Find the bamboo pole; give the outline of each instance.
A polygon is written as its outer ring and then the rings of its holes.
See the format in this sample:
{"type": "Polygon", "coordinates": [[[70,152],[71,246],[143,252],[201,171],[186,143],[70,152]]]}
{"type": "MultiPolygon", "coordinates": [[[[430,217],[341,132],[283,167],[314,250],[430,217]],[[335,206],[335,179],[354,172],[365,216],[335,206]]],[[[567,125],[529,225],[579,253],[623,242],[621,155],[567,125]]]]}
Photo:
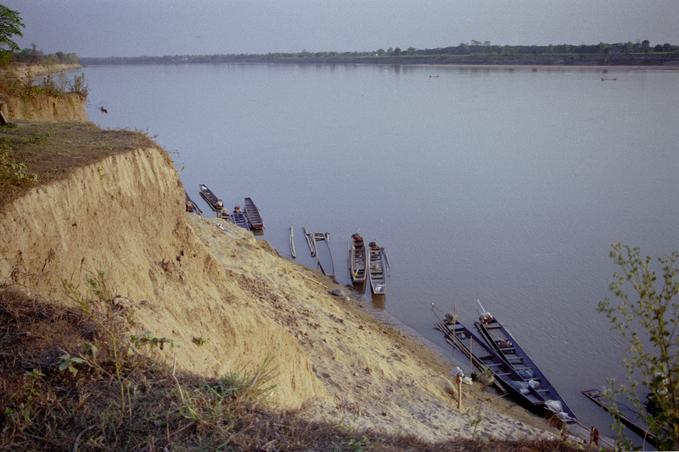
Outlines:
{"type": "Polygon", "coordinates": [[[457,409],[460,410],[462,409],[462,379],[461,375],[458,374],[456,378],[457,388],[458,397],[457,398],[457,409]]]}

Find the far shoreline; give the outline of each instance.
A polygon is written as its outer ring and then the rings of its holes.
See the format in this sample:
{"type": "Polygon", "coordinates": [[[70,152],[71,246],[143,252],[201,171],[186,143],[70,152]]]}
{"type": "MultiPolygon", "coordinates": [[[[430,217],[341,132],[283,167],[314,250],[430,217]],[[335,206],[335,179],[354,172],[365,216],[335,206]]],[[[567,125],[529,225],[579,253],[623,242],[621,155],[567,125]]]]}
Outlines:
{"type": "Polygon", "coordinates": [[[545,71],[554,70],[558,71],[573,70],[597,72],[618,71],[624,72],[645,70],[654,71],[679,71],[679,65],[592,65],[582,64],[578,65],[560,64],[481,64],[459,63],[413,63],[365,62],[350,61],[338,62],[316,61],[230,61],[226,60],[213,62],[204,61],[196,62],[169,62],[149,61],[126,63],[113,62],[81,63],[81,68],[92,67],[133,66],[174,66],[197,65],[272,65],[281,66],[285,65],[304,66],[372,66],[405,67],[438,68],[449,68],[475,70],[526,70],[531,71],[536,70],[545,71]]]}

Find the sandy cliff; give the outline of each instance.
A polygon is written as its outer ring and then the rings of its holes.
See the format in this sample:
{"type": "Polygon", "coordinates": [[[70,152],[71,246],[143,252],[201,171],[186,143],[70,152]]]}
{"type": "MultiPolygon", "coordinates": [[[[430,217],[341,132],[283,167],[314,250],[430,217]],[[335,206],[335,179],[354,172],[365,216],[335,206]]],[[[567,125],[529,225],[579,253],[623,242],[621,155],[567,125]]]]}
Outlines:
{"type": "Polygon", "coordinates": [[[58,96],[48,95],[41,91],[35,91],[29,94],[15,87],[23,85],[26,79],[31,79],[45,75],[51,75],[80,68],[78,64],[35,65],[18,64],[6,69],[0,69],[0,108],[7,119],[11,121],[22,120],[46,122],[77,121],[87,121],[86,106],[86,96],[74,93],[64,93],[58,96]]]}
{"type": "Polygon", "coordinates": [[[269,352],[277,357],[280,376],[275,400],[283,406],[295,407],[311,397],[323,398],[325,391],[315,376],[296,339],[263,316],[249,302],[234,295],[226,273],[197,238],[184,214],[183,189],[166,154],[160,149],[145,149],[110,157],[97,164],[76,169],[70,177],[34,189],[8,206],[0,216],[0,235],[11,238],[0,243],[0,280],[25,288],[55,302],[64,302],[63,280],[84,286],[89,273],[102,271],[115,292],[135,301],[135,315],[140,321],[138,333],[149,332],[154,336],[168,338],[177,345],[165,355],[168,360],[176,355],[178,367],[207,375],[219,375],[231,370],[261,363],[269,352]],[[209,339],[201,348],[192,342],[194,337],[209,339]]]}
{"type": "Polygon", "coordinates": [[[464,410],[458,412],[445,389],[449,366],[416,341],[370,317],[355,300],[336,299],[327,293],[331,281],[276,255],[265,242],[256,241],[250,233],[215,219],[207,220],[184,212],[184,191],[168,155],[159,148],[152,147],[106,157],[99,162],[77,168],[68,176],[32,189],[2,208],[0,219],[0,259],[0,283],[22,288],[54,303],[69,303],[62,285],[65,280],[84,288],[88,275],[101,271],[115,292],[131,300],[136,321],[136,332],[171,340],[175,347],[167,347],[162,358],[184,369],[212,377],[260,363],[272,355],[278,377],[270,402],[281,408],[302,408],[310,418],[392,433],[411,433],[430,441],[478,435],[499,438],[546,435],[546,424],[522,409],[478,389],[469,389],[464,410]]]}
{"type": "Polygon", "coordinates": [[[86,121],[87,119],[85,98],[77,94],[68,93],[61,96],[48,96],[42,94],[30,97],[6,97],[3,112],[10,121],[19,120],[25,120],[45,122],[80,121],[86,121]]]}

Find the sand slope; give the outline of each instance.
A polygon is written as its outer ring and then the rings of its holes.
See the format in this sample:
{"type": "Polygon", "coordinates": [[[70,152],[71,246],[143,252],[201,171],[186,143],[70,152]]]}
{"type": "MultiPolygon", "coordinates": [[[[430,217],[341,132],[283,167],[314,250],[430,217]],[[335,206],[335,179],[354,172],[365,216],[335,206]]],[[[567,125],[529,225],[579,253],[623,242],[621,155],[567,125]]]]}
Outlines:
{"type": "Polygon", "coordinates": [[[391,433],[414,434],[430,441],[477,434],[487,437],[511,438],[549,434],[545,423],[508,401],[489,401],[494,395],[472,388],[463,411],[458,411],[444,389],[450,366],[413,339],[370,317],[355,301],[338,300],[327,293],[331,281],[277,256],[265,242],[258,241],[248,232],[218,220],[207,220],[184,212],[184,190],[166,153],[157,147],[107,157],[100,162],[75,169],[69,177],[33,189],[4,208],[0,216],[0,235],[11,239],[0,241],[0,282],[37,294],[55,303],[69,303],[62,285],[65,280],[85,288],[87,278],[100,270],[115,293],[131,300],[136,325],[132,333],[170,339],[175,346],[166,348],[160,358],[198,374],[215,376],[257,365],[272,355],[277,376],[276,387],[268,401],[277,408],[302,408],[304,415],[358,428],[371,428],[391,433]]]}

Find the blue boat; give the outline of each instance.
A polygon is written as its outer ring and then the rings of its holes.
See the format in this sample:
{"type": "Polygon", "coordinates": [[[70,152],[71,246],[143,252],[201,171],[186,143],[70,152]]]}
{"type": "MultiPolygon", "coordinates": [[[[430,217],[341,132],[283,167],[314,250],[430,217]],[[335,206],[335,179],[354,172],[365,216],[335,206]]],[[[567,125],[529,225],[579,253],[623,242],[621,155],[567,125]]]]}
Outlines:
{"type": "Polygon", "coordinates": [[[231,216],[233,223],[245,229],[250,229],[248,221],[244,214],[241,210],[239,206],[234,206],[233,212],[231,216]]]}
{"type": "Polygon", "coordinates": [[[527,384],[521,376],[490,347],[461,323],[453,319],[450,323],[441,320],[434,328],[443,333],[447,342],[457,348],[483,373],[486,369],[491,371],[495,378],[495,384],[500,386],[502,391],[511,393],[533,410],[542,412],[545,408],[545,399],[531,385],[527,384]]]}
{"type": "Polygon", "coordinates": [[[557,415],[564,412],[567,416],[560,416],[565,422],[572,422],[576,419],[574,414],[553,386],[511,334],[491,313],[484,311],[475,325],[485,340],[494,350],[523,380],[534,388],[557,415]]]}

